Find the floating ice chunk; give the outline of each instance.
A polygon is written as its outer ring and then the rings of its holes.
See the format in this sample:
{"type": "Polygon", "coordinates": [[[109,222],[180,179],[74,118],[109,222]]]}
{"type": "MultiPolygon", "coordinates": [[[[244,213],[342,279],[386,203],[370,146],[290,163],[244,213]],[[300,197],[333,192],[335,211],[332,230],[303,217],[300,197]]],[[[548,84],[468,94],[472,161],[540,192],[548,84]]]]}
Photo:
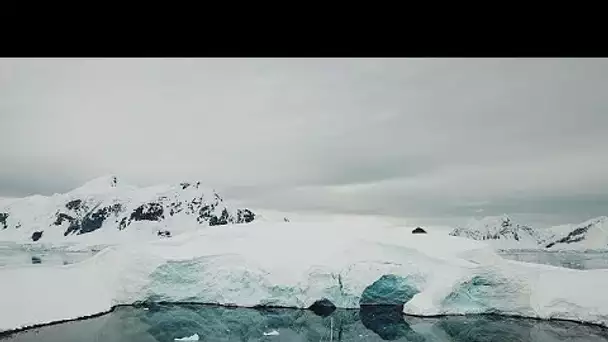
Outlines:
{"type": "Polygon", "coordinates": [[[276,330],[273,330],[269,332],[263,332],[264,336],[278,336],[279,334],[280,333],[276,330]]]}
{"type": "Polygon", "coordinates": [[[173,339],[176,341],[198,341],[199,339],[199,335],[195,333],[194,335],[188,337],[178,338],[173,339]]]}

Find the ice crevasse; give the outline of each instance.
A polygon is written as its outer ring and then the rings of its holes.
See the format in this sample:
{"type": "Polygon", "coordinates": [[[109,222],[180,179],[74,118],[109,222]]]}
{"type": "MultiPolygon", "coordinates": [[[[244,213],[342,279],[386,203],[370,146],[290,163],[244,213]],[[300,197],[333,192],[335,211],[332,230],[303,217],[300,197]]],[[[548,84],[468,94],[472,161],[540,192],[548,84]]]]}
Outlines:
{"type": "Polygon", "coordinates": [[[403,304],[403,313],[424,316],[448,314],[492,313],[530,317],[566,319],[608,325],[608,296],[601,296],[601,290],[608,287],[608,270],[576,270],[504,260],[484,243],[443,234],[411,234],[409,230],[352,224],[347,226],[315,223],[261,223],[211,227],[159,241],[108,247],[91,258],[76,264],[57,266],[34,265],[16,268],[7,267],[0,269],[0,331],[88,316],[107,311],[117,305],[148,301],[194,302],[244,306],[267,305],[306,308],[322,298],[341,308],[356,308],[362,305],[387,304],[403,304]]]}

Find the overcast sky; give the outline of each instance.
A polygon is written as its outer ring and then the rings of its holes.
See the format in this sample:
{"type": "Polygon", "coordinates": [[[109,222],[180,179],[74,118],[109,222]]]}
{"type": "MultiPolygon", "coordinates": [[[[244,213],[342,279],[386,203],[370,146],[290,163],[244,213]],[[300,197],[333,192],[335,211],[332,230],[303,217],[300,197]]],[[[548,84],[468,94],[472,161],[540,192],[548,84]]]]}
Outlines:
{"type": "Polygon", "coordinates": [[[202,59],[10,60],[0,59],[0,197],[64,192],[98,176],[112,173],[132,183],[142,185],[197,179],[253,207],[287,210],[313,210],[437,218],[478,216],[510,213],[573,222],[608,213],[608,59],[202,59]]]}

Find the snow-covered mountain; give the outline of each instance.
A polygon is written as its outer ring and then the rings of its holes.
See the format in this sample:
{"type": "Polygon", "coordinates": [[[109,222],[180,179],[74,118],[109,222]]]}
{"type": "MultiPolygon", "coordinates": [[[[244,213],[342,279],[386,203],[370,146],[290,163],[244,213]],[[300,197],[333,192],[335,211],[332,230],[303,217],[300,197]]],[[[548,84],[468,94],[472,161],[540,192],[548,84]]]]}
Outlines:
{"type": "Polygon", "coordinates": [[[545,241],[541,241],[547,249],[604,249],[608,248],[608,217],[604,216],[592,219],[579,224],[573,224],[557,226],[550,229],[551,235],[545,241]]]}
{"type": "Polygon", "coordinates": [[[543,234],[529,226],[513,222],[511,218],[506,215],[501,216],[491,216],[483,218],[479,220],[473,220],[463,227],[458,227],[451,231],[448,235],[463,237],[476,240],[488,240],[492,245],[508,246],[510,245],[522,248],[532,248],[537,246],[539,242],[544,238],[543,234]]]}
{"type": "Polygon", "coordinates": [[[219,194],[212,190],[202,188],[200,182],[184,182],[175,185],[140,188],[123,183],[115,176],[105,176],[93,180],[76,189],[64,194],[56,194],[48,197],[38,195],[0,202],[0,240],[27,241],[64,241],[92,233],[98,238],[102,231],[104,237],[112,236],[117,239],[134,234],[166,237],[176,233],[193,229],[201,225],[213,226],[234,223],[247,223],[255,220],[255,215],[250,209],[230,208],[219,194]]]}
{"type": "Polygon", "coordinates": [[[473,220],[463,227],[458,227],[451,231],[449,235],[462,237],[489,242],[492,246],[500,248],[534,248],[555,250],[560,249],[577,249],[581,250],[594,249],[608,249],[608,217],[604,216],[588,220],[578,224],[570,224],[538,229],[522,224],[514,223],[507,215],[486,217],[478,220],[473,220]]]}

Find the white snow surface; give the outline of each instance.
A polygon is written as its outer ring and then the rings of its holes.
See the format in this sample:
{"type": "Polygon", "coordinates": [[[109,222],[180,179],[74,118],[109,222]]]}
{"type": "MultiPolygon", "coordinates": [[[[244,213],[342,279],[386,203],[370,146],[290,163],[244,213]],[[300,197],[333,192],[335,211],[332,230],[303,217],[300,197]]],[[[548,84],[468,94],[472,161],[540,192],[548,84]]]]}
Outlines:
{"type": "Polygon", "coordinates": [[[568,224],[544,228],[533,228],[527,225],[516,223],[507,215],[500,216],[490,216],[479,219],[471,219],[467,225],[453,229],[450,235],[482,241],[497,249],[539,249],[562,250],[599,250],[608,248],[608,217],[604,216],[595,218],[576,224],[568,224]]]}
{"type": "Polygon", "coordinates": [[[515,222],[506,214],[501,216],[489,216],[479,219],[473,219],[465,226],[454,229],[450,234],[454,236],[458,236],[476,240],[485,241],[491,245],[498,248],[538,248],[539,241],[546,239],[545,235],[543,231],[532,229],[531,227],[515,222]]]}
{"type": "Polygon", "coordinates": [[[278,336],[279,334],[280,333],[276,330],[273,330],[269,332],[264,332],[263,335],[266,336],[278,336]]]}
{"type": "Polygon", "coordinates": [[[608,288],[608,270],[575,270],[513,261],[502,259],[485,243],[431,231],[427,234],[411,234],[410,228],[369,226],[369,222],[352,221],[347,224],[314,222],[292,223],[252,222],[254,223],[211,227],[186,233],[164,240],[126,244],[108,247],[89,259],[75,264],[55,266],[41,264],[18,268],[0,268],[0,331],[80,317],[108,311],[115,305],[154,300],[230,304],[242,306],[275,305],[305,308],[324,297],[339,307],[356,308],[366,288],[385,275],[399,275],[416,292],[404,305],[404,313],[420,315],[457,314],[492,312],[543,318],[562,318],[608,325],[608,296],[602,296],[598,289],[608,288]]]}
{"type": "Polygon", "coordinates": [[[608,217],[602,216],[581,223],[556,226],[548,230],[550,234],[546,240],[545,245],[552,242],[555,244],[549,248],[552,250],[596,250],[608,248],[608,217]]]}
{"type": "Polygon", "coordinates": [[[178,341],[198,341],[199,339],[199,335],[195,333],[196,334],[186,337],[180,338],[176,338],[173,340],[178,341]]]}
{"type": "Polygon", "coordinates": [[[37,195],[21,198],[0,200],[0,213],[9,214],[5,222],[8,227],[4,229],[0,221],[0,241],[13,241],[21,243],[56,244],[60,243],[85,245],[87,244],[102,245],[161,239],[156,233],[163,230],[170,230],[172,235],[194,230],[207,225],[207,222],[198,223],[199,207],[206,205],[213,206],[208,214],[219,217],[225,208],[231,217],[237,217],[237,209],[218,195],[213,189],[205,188],[198,182],[194,181],[169,185],[162,185],[147,187],[137,187],[127,183],[115,176],[109,175],[94,179],[67,193],[48,196],[37,195]],[[60,224],[56,224],[60,214],[66,214],[74,218],[81,219],[100,209],[118,206],[118,211],[108,213],[101,227],[85,234],[72,233],[66,234],[71,222],[66,219],[60,224]],[[156,221],[151,220],[131,221],[130,216],[138,207],[142,207],[144,214],[149,203],[154,203],[164,207],[163,219],[156,221]],[[67,206],[70,201],[81,201],[80,208],[70,210],[67,206]],[[35,242],[31,240],[33,232],[42,232],[42,238],[35,242]],[[120,223],[123,218],[129,223],[126,228],[120,229],[120,223]],[[168,206],[172,203],[178,204],[174,209],[168,206]]]}

